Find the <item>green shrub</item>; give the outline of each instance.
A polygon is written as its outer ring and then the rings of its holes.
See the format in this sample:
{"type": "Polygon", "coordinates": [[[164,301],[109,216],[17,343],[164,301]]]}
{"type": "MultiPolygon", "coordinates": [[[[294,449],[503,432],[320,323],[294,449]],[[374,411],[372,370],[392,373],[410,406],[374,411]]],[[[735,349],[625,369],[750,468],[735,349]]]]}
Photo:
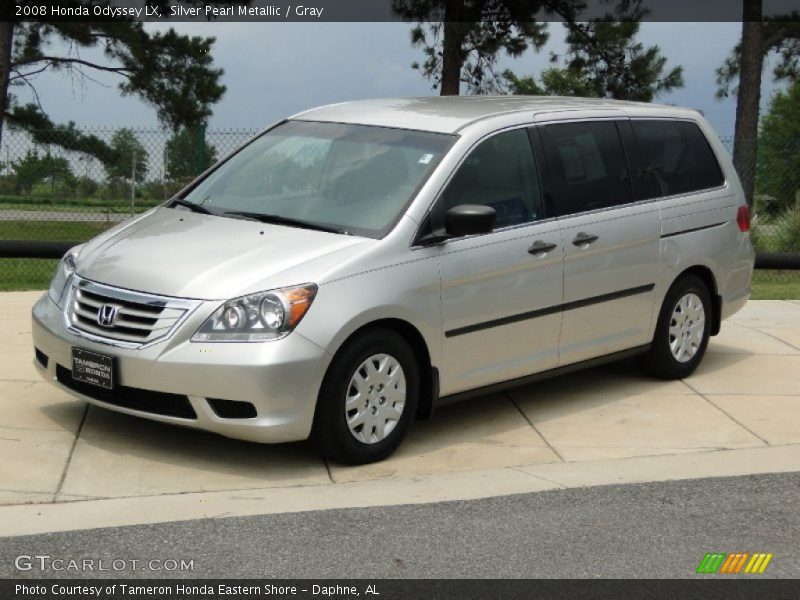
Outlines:
{"type": "Polygon", "coordinates": [[[762,194],[757,194],[754,196],[753,209],[754,213],[759,215],[760,217],[770,219],[768,218],[778,217],[783,209],[783,206],[780,201],[773,196],[762,194]]]}
{"type": "Polygon", "coordinates": [[[99,185],[94,179],[87,177],[81,177],[78,181],[77,188],[78,194],[83,197],[89,197],[94,195],[98,191],[99,185]]]}
{"type": "Polygon", "coordinates": [[[750,238],[753,245],[757,252],[776,252],[774,238],[777,227],[775,218],[771,220],[764,217],[763,213],[759,213],[751,222],[750,231],[750,238]]]}
{"type": "Polygon", "coordinates": [[[795,253],[800,253],[800,204],[796,204],[793,208],[788,209],[776,222],[776,230],[774,236],[774,250],[778,252],[795,253]]]}
{"type": "Polygon", "coordinates": [[[753,247],[758,251],[769,251],[766,247],[767,238],[763,236],[761,228],[759,224],[755,221],[751,223],[750,232],[750,237],[753,247]]]}

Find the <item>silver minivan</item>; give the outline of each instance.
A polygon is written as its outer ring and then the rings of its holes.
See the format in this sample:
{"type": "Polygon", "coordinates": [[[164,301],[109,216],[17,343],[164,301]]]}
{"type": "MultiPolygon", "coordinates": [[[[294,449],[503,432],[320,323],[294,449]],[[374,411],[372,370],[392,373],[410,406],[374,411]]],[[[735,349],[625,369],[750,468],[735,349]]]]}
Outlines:
{"type": "Polygon", "coordinates": [[[32,308],[35,363],[44,378],[79,399],[120,412],[258,442],[282,442],[312,438],[325,456],[347,464],[382,460],[397,448],[413,420],[430,418],[437,405],[636,354],[647,372],[659,378],[685,378],[695,370],[722,321],[741,308],[749,297],[754,254],[749,237],[749,209],[732,162],[702,115],[684,108],[591,99],[544,97],[434,97],[350,102],[310,110],[276,124],[206,172],[171,200],[71,250],[61,261],[49,290],[32,308]]]}

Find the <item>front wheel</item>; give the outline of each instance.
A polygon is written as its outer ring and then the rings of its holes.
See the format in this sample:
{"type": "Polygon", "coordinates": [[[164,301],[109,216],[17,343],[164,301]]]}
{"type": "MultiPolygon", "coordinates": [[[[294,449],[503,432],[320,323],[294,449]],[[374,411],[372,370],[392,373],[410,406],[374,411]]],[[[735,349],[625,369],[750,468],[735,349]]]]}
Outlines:
{"type": "Polygon", "coordinates": [[[416,411],[419,393],[419,368],[412,350],[404,338],[392,330],[375,328],[360,334],[349,342],[337,353],[324,379],[319,396],[312,434],[315,443],[324,456],[345,464],[361,464],[379,461],[389,456],[400,444],[416,411]]]}
{"type": "Polygon", "coordinates": [[[661,309],[651,350],[641,359],[645,370],[652,375],[664,379],[679,379],[687,377],[697,368],[705,353],[709,340],[713,311],[710,293],[705,283],[699,278],[693,275],[685,275],[675,282],[667,294],[661,309]]]}

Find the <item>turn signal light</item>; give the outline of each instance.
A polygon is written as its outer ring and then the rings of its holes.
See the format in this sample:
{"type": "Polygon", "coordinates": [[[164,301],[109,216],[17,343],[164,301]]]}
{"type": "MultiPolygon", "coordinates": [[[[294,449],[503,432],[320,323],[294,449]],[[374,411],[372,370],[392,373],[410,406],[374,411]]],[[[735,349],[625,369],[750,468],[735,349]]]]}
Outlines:
{"type": "Polygon", "coordinates": [[[749,207],[746,205],[744,205],[739,207],[737,215],[737,222],[738,226],[742,232],[748,232],[750,228],[751,218],[749,207]]]}

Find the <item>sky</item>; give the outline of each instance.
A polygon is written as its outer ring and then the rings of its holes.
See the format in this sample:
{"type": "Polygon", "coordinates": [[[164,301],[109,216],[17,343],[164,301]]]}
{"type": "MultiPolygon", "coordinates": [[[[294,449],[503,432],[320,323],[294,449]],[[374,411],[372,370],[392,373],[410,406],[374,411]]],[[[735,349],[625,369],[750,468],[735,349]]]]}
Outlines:
{"type": "MultiPolygon", "coordinates": [[[[410,47],[410,23],[201,23],[150,24],[147,28],[164,30],[173,27],[181,33],[217,37],[213,51],[216,65],[226,70],[222,80],[228,89],[222,100],[216,105],[208,127],[215,129],[259,129],[301,110],[328,103],[367,98],[426,95],[436,93],[411,64],[422,57],[420,50],[410,47]]],[[[668,60],[668,66],[683,65],[685,88],[658,97],[656,101],[701,109],[721,137],[733,135],[735,100],[716,100],[715,69],[720,66],[741,35],[740,23],[643,23],[638,38],[646,47],[657,43],[668,60]]],[[[34,81],[41,103],[54,122],[72,121],[81,126],[158,128],[154,110],[133,96],[121,97],[117,89],[118,79],[114,74],[87,72],[94,81],[61,73],[45,73],[34,81]]],[[[511,67],[519,75],[535,74],[548,67],[550,52],[562,53],[564,29],[559,23],[550,23],[550,42],[539,54],[530,51],[518,59],[502,58],[501,68],[511,67]]],[[[766,107],[775,87],[766,77],[761,104],[766,107]]],[[[19,87],[15,91],[22,102],[32,100],[31,91],[19,87]]],[[[84,52],[82,58],[97,58],[90,52],[84,52]]]]}

